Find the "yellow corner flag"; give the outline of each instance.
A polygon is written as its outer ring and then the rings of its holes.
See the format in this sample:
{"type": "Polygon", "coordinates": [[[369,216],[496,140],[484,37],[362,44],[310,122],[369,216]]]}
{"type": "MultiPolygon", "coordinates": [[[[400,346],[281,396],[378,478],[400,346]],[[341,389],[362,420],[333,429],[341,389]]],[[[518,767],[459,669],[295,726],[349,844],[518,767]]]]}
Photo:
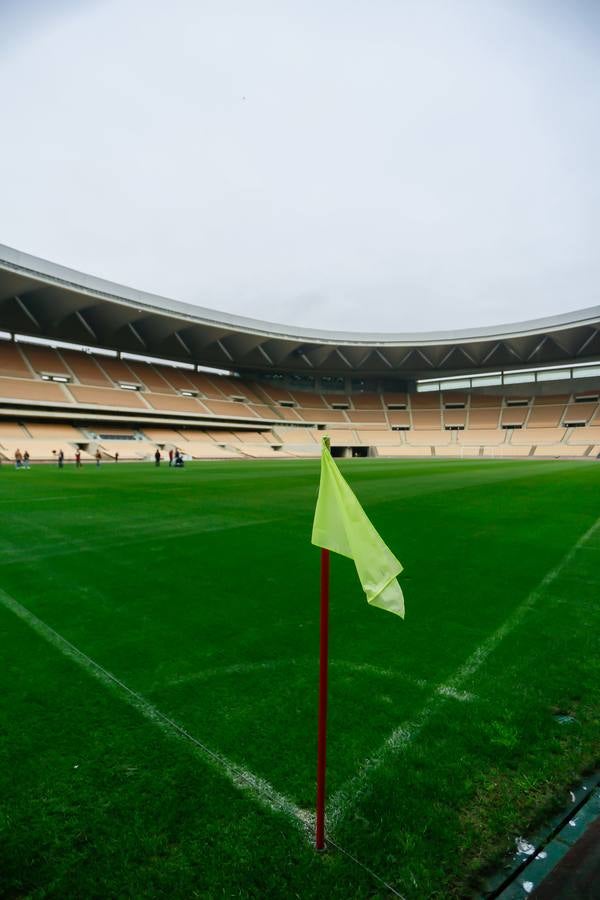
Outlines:
{"type": "Polygon", "coordinates": [[[353,559],[368,603],[404,617],[404,598],[396,577],[404,569],[374,528],[331,456],[326,438],[322,446],[320,485],[312,532],[312,544],[353,559]]]}

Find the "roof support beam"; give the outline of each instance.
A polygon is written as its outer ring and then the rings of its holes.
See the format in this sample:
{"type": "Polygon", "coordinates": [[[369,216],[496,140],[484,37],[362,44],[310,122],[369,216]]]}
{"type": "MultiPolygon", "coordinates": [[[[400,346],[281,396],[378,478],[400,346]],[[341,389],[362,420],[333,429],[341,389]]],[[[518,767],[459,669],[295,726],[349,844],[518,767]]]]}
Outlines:
{"type": "Polygon", "coordinates": [[[547,336],[545,334],[542,338],[527,357],[527,360],[531,360],[543,347],[547,340],[547,336]]]}
{"type": "Polygon", "coordinates": [[[193,355],[190,349],[178,331],[174,331],[173,333],[176,339],[181,346],[188,355],[192,357],[193,355]]]}
{"type": "Polygon", "coordinates": [[[219,348],[229,360],[233,362],[234,360],[233,356],[231,354],[227,348],[221,340],[217,340],[216,343],[219,348]]]}
{"type": "Polygon", "coordinates": [[[132,323],[128,321],[127,325],[133,335],[137,339],[144,349],[147,349],[147,346],[145,342],[138,331],[132,323]]]}
{"type": "Polygon", "coordinates": [[[382,360],[389,368],[393,368],[393,364],[390,361],[381,350],[377,349],[376,352],[377,354],[382,360]]]}
{"type": "Polygon", "coordinates": [[[91,326],[87,321],[83,315],[81,311],[76,310],[75,315],[76,317],[88,332],[95,342],[98,342],[98,338],[96,334],[91,326]]]}
{"type": "Polygon", "coordinates": [[[499,348],[500,347],[500,343],[498,342],[489,350],[487,354],[483,357],[482,362],[484,364],[490,359],[499,348]]]}
{"type": "Polygon", "coordinates": [[[581,355],[583,352],[596,336],[598,333],[598,329],[593,329],[592,333],[588,337],[575,353],[576,357],[581,355]]]}
{"type": "Polygon", "coordinates": [[[40,324],[33,314],[29,309],[25,303],[19,296],[15,296],[15,300],[21,311],[25,313],[25,314],[34,325],[38,329],[41,331],[42,329],[40,324]]]}
{"type": "Polygon", "coordinates": [[[263,344],[259,344],[258,349],[261,354],[265,359],[269,365],[274,365],[273,361],[270,357],[267,352],[262,345],[263,344]]]}

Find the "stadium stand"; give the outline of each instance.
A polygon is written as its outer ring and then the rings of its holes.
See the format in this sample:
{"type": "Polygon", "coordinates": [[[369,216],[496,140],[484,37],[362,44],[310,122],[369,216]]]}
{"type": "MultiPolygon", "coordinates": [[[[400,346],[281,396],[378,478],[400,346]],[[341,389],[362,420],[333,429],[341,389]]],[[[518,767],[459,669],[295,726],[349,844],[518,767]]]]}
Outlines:
{"type": "Polygon", "coordinates": [[[117,451],[121,460],[150,458],[158,445],[166,451],[181,445],[193,459],[315,457],[325,428],[337,452],[385,457],[434,456],[443,458],[533,456],[573,457],[596,456],[595,447],[600,444],[600,409],[596,393],[523,396],[489,394],[474,391],[407,393],[397,392],[325,393],[312,390],[286,389],[270,383],[234,377],[74,350],[3,341],[0,345],[0,413],[9,420],[0,423],[0,453],[9,459],[14,451],[13,442],[29,441],[32,459],[53,459],[52,451],[62,442],[66,452],[78,445],[85,451],[90,439],[73,416],[93,420],[128,417],[135,422],[135,435],[130,431],[121,441],[113,428],[113,438],[98,440],[102,452],[110,459],[117,451]],[[40,422],[36,415],[46,415],[51,421],[40,422]],[[224,429],[210,428],[221,421],[224,429]]]}

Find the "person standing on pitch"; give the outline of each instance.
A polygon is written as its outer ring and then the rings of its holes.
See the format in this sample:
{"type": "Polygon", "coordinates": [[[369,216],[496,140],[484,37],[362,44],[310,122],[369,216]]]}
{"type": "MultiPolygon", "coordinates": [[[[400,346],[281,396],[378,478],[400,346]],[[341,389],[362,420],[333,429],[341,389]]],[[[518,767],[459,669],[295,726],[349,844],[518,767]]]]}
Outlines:
{"type": "Polygon", "coordinates": [[[61,470],[62,469],[64,465],[64,453],[62,449],[60,449],[58,455],[58,466],[61,470]]]}
{"type": "Polygon", "coordinates": [[[169,467],[172,467],[173,463],[173,459],[174,455],[172,447],[171,449],[169,449],[168,457],[169,459],[169,467]]]}
{"type": "Polygon", "coordinates": [[[96,463],[96,467],[100,466],[101,457],[101,453],[99,449],[99,447],[96,451],[95,455],[96,463]]]}
{"type": "Polygon", "coordinates": [[[115,463],[118,463],[119,458],[119,454],[116,450],[114,459],[115,463]]]}
{"type": "Polygon", "coordinates": [[[21,468],[22,464],[22,454],[19,448],[17,448],[14,455],[15,461],[15,468],[17,469],[21,468]]]}
{"type": "Polygon", "coordinates": [[[24,453],[23,456],[23,462],[25,470],[30,468],[30,455],[27,449],[24,453]]]}
{"type": "Polygon", "coordinates": [[[156,467],[160,466],[161,456],[160,451],[157,447],[155,454],[154,453],[155,463],[156,467]]]}
{"type": "Polygon", "coordinates": [[[78,447],[75,453],[76,468],[82,467],[81,466],[81,453],[79,448],[78,447]]]}

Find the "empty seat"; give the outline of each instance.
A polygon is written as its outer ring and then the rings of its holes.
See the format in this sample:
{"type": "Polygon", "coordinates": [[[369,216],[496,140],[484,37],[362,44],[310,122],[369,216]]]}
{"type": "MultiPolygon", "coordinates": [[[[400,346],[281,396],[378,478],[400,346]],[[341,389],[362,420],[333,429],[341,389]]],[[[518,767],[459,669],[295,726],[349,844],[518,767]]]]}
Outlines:
{"type": "Polygon", "coordinates": [[[409,431],[405,433],[406,443],[412,446],[420,446],[424,445],[435,446],[440,446],[450,444],[452,439],[452,433],[441,429],[433,430],[409,431]]]}
{"type": "Polygon", "coordinates": [[[580,457],[584,455],[586,451],[586,447],[566,444],[552,444],[548,445],[538,445],[535,450],[534,456],[557,457],[580,457]]]}
{"type": "Polygon", "coordinates": [[[141,382],[128,367],[125,362],[119,359],[111,357],[97,357],[96,361],[112,381],[116,384],[124,383],[129,384],[138,384],[141,382]]]}
{"type": "Polygon", "coordinates": [[[22,378],[32,378],[33,374],[21,352],[19,346],[11,342],[0,340],[0,376],[4,376],[22,378]]]}
{"type": "Polygon", "coordinates": [[[185,390],[190,391],[196,389],[192,382],[187,376],[189,370],[183,370],[175,367],[155,366],[157,371],[171,386],[177,390],[185,390]]]}
{"type": "Polygon", "coordinates": [[[467,408],[461,409],[443,409],[443,421],[445,426],[460,426],[465,427],[467,415],[467,408]]]}
{"type": "Polygon", "coordinates": [[[327,406],[321,395],[313,392],[290,391],[293,400],[301,407],[308,409],[315,409],[326,408],[327,406]]]}
{"type": "Polygon", "coordinates": [[[385,445],[398,445],[400,442],[400,437],[401,433],[396,431],[387,430],[374,431],[361,429],[357,433],[361,444],[367,446],[372,445],[376,446],[385,445]]]}
{"type": "Polygon", "coordinates": [[[565,407],[564,405],[538,405],[536,404],[530,413],[527,423],[527,428],[552,428],[560,425],[562,420],[565,407]]]}
{"type": "Polygon", "coordinates": [[[149,440],[159,443],[172,443],[176,444],[182,442],[182,435],[176,430],[165,428],[156,428],[144,427],[144,433],[149,440]]]}
{"type": "Polygon", "coordinates": [[[65,363],[58,353],[53,348],[47,347],[40,347],[31,345],[22,346],[22,350],[27,357],[34,372],[41,373],[61,375],[65,377],[70,377],[70,372],[65,363]]]}
{"type": "MultiPolygon", "coordinates": [[[[69,389],[78,403],[86,405],[97,405],[101,406],[137,409],[148,409],[148,407],[141,398],[140,394],[136,391],[128,391],[115,388],[111,389],[105,389],[88,386],[69,385],[69,389]]],[[[49,387],[60,387],[57,385],[53,385],[45,383],[49,387]]]]}
{"type": "Polygon", "coordinates": [[[486,394],[479,394],[473,393],[470,397],[470,409],[477,409],[499,407],[502,405],[502,398],[501,396],[486,394]]]}
{"type": "Polygon", "coordinates": [[[51,382],[8,378],[0,378],[0,398],[11,400],[22,400],[37,403],[46,403],[51,402],[65,404],[73,401],[60,384],[51,382]]]}
{"type": "Polygon", "coordinates": [[[362,423],[380,423],[384,424],[387,421],[385,412],[382,410],[372,410],[347,410],[346,415],[351,422],[362,423]]]}
{"type": "Polygon", "coordinates": [[[382,409],[382,399],[381,395],[373,393],[365,393],[363,394],[353,394],[351,398],[354,408],[358,410],[382,409]]]}
{"type": "Polygon", "coordinates": [[[468,418],[468,425],[469,429],[477,429],[488,430],[498,427],[501,408],[498,406],[490,408],[470,408],[468,418]]]}
{"type": "Polygon", "coordinates": [[[490,446],[504,443],[507,433],[506,431],[498,429],[469,429],[471,428],[456,433],[458,444],[471,446],[480,445],[486,445],[490,446]]]}
{"type": "Polygon", "coordinates": [[[78,429],[69,424],[53,423],[33,423],[27,422],[27,429],[32,438],[56,442],[61,440],[75,442],[86,440],[83,435],[78,429]]]}
{"type": "Polygon", "coordinates": [[[222,417],[235,418],[248,418],[253,419],[257,418],[255,413],[252,408],[243,403],[233,401],[205,399],[204,404],[212,414],[222,417]]]}
{"type": "Polygon", "coordinates": [[[176,391],[155,368],[150,364],[132,361],[128,361],[127,365],[134,375],[136,381],[140,381],[150,392],[171,394],[176,391]]]}
{"type": "Polygon", "coordinates": [[[396,446],[388,445],[377,445],[377,455],[381,457],[432,457],[431,446],[426,446],[421,447],[417,446],[408,446],[400,444],[396,446]]]}
{"type": "Polygon", "coordinates": [[[600,440],[600,426],[588,426],[582,427],[573,428],[570,435],[567,439],[568,444],[573,445],[581,444],[586,445],[598,443],[600,440]]]}
{"type": "Polygon", "coordinates": [[[564,428],[532,428],[528,427],[525,429],[521,429],[512,431],[510,444],[516,445],[529,444],[555,444],[560,442],[564,438],[566,431],[564,428]]]}
{"type": "Polygon", "coordinates": [[[113,458],[117,452],[121,460],[131,460],[152,459],[156,451],[156,445],[150,442],[137,440],[102,440],[100,443],[101,449],[108,455],[113,458]]]}
{"type": "Polygon", "coordinates": [[[0,421],[0,441],[4,438],[11,440],[18,440],[22,441],[28,438],[29,436],[23,427],[17,422],[0,421]]]}
{"type": "Polygon", "coordinates": [[[61,355],[78,382],[84,385],[103,387],[111,387],[112,383],[108,377],[98,364],[96,360],[92,355],[82,352],[63,350],[61,355]]]}
{"type": "Polygon", "coordinates": [[[523,425],[529,413],[529,407],[507,407],[502,409],[501,418],[501,426],[510,425],[523,425]]]}
{"type": "Polygon", "coordinates": [[[442,425],[440,410],[426,410],[416,409],[412,408],[412,424],[414,429],[421,430],[426,430],[441,429],[442,425]]]}
{"type": "Polygon", "coordinates": [[[314,422],[331,423],[337,422],[341,423],[348,422],[342,410],[334,410],[325,408],[310,410],[301,408],[303,409],[296,409],[300,417],[306,421],[314,422]]]}
{"type": "Polygon", "coordinates": [[[582,422],[587,423],[598,410],[598,402],[576,402],[568,404],[563,416],[563,422],[566,426],[570,423],[577,423],[582,422]]]}
{"type": "Polygon", "coordinates": [[[202,402],[193,397],[185,397],[180,395],[168,394],[157,394],[146,392],[143,395],[145,400],[153,409],[174,412],[189,413],[199,415],[204,415],[208,414],[208,409],[202,402]]]}

